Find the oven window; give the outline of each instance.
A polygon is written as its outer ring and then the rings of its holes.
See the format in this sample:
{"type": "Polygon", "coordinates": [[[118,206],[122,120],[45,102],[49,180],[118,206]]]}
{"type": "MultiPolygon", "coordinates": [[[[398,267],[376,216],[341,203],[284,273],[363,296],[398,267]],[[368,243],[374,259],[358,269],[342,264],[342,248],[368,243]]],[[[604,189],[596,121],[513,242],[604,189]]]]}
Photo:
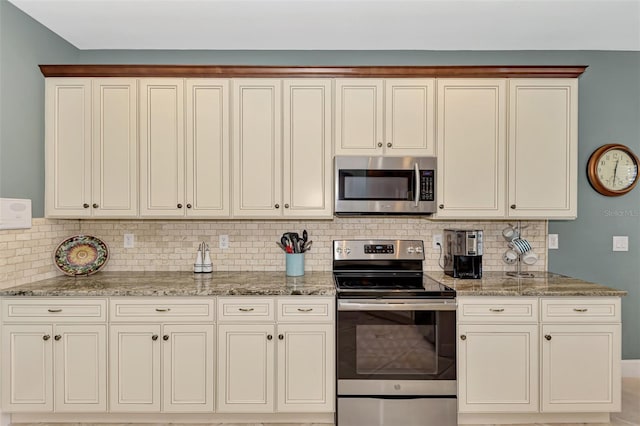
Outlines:
{"type": "Polygon", "coordinates": [[[455,380],[455,311],[339,311],[337,324],[338,360],[338,379],[421,380],[455,380]]]}
{"type": "Polygon", "coordinates": [[[341,170],[339,173],[339,199],[344,200],[412,200],[414,195],[414,178],[412,170],[341,170]]]}

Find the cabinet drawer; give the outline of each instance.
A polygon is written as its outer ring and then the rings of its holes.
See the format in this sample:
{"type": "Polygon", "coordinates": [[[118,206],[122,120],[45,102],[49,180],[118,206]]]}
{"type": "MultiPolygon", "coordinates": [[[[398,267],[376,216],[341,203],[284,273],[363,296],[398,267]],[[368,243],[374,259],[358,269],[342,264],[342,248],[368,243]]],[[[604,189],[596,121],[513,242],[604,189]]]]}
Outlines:
{"type": "Polygon", "coordinates": [[[113,322],[136,321],[159,321],[168,320],[172,322],[211,322],[215,320],[214,300],[206,298],[193,298],[189,299],[179,298],[166,298],[162,297],[145,299],[139,299],[131,298],[119,298],[111,299],[110,304],[110,320],[113,322]]]}
{"type": "Polygon", "coordinates": [[[621,305],[620,298],[596,298],[586,297],[584,298],[545,298],[541,299],[542,322],[560,322],[569,323],[592,322],[621,322],[621,305]]]}
{"type": "Polygon", "coordinates": [[[311,297],[296,297],[286,298],[277,298],[277,322],[331,322],[334,318],[334,306],[335,302],[333,298],[311,297]]]}
{"type": "Polygon", "coordinates": [[[221,322],[243,322],[266,321],[274,321],[275,317],[274,312],[274,298],[257,298],[248,296],[242,297],[218,298],[218,320],[221,322]]]}
{"type": "Polygon", "coordinates": [[[457,317],[459,322],[474,322],[479,323],[534,322],[538,322],[538,302],[537,298],[526,298],[492,297],[488,298],[482,297],[462,297],[458,299],[458,306],[457,317]]]}
{"type": "Polygon", "coordinates": [[[23,323],[32,322],[54,322],[58,323],[67,322],[102,322],[106,321],[106,299],[88,299],[50,298],[44,299],[24,298],[20,299],[4,298],[2,301],[2,320],[7,323],[14,322],[19,322],[23,323]]]}

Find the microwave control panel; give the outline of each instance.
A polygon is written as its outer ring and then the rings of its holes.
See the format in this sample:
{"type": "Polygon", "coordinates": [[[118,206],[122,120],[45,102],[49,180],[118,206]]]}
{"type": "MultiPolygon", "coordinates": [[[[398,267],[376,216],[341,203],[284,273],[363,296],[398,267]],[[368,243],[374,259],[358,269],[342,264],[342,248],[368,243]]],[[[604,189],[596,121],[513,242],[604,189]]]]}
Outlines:
{"type": "Polygon", "coordinates": [[[435,181],[434,170],[421,170],[420,173],[420,201],[434,201],[435,189],[435,181]]]}

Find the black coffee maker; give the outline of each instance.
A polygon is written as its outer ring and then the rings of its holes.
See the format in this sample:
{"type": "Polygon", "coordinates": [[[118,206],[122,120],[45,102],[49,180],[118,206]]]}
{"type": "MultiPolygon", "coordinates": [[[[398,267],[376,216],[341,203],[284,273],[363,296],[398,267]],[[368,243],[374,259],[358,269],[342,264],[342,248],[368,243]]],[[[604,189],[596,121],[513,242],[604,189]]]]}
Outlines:
{"type": "Polygon", "coordinates": [[[455,278],[478,279],[482,277],[483,232],[483,230],[467,230],[445,229],[443,237],[444,247],[444,272],[449,275],[455,278]]]}

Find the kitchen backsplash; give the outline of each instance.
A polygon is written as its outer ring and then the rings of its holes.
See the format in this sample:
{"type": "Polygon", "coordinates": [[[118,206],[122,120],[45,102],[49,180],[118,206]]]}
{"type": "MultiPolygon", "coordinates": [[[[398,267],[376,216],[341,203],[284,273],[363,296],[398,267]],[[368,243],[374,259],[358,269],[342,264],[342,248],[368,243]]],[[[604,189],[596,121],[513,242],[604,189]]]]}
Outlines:
{"type": "MultiPolygon", "coordinates": [[[[52,255],[59,242],[69,236],[80,233],[94,235],[104,240],[110,246],[110,257],[104,271],[192,271],[198,244],[203,241],[210,243],[214,270],[237,271],[243,270],[260,271],[284,271],[284,254],[276,244],[283,232],[294,231],[300,233],[306,228],[314,245],[305,257],[305,271],[331,271],[331,244],[334,239],[360,238],[421,239],[425,242],[425,270],[438,270],[439,250],[432,248],[432,236],[447,228],[484,229],[484,246],[483,267],[485,271],[514,270],[516,265],[506,265],[501,258],[508,245],[500,233],[510,221],[434,221],[424,218],[368,218],[336,218],[332,220],[300,220],[292,221],[270,220],[179,221],[155,220],[64,220],[33,219],[32,229],[0,231],[0,289],[51,277],[60,274],[53,264],[52,255]],[[134,234],[135,248],[125,250],[123,243],[125,233],[134,234]],[[219,235],[229,235],[229,249],[223,250],[218,248],[219,235]]],[[[523,270],[536,271],[546,270],[547,262],[547,221],[522,221],[522,225],[528,225],[522,234],[532,245],[539,258],[535,265],[522,265],[523,270]]]]}

